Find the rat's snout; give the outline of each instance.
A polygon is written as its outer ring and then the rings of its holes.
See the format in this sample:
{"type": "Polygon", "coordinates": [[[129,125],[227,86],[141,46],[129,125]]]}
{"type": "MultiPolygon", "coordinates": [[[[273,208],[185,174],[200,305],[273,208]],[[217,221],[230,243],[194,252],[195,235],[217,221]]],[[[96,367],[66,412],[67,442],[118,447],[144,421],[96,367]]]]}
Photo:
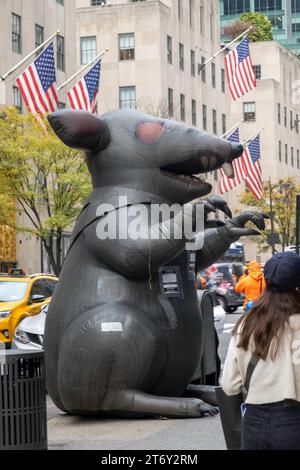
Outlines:
{"type": "Polygon", "coordinates": [[[232,142],[231,145],[231,151],[228,157],[228,161],[231,162],[242,155],[244,151],[244,146],[238,143],[232,142]]]}
{"type": "Polygon", "coordinates": [[[232,163],[235,159],[239,158],[243,153],[244,150],[243,145],[239,144],[240,143],[231,142],[231,149],[228,155],[227,156],[226,161],[222,166],[223,170],[225,173],[227,177],[232,179],[235,177],[234,168],[233,164],[232,163]]]}

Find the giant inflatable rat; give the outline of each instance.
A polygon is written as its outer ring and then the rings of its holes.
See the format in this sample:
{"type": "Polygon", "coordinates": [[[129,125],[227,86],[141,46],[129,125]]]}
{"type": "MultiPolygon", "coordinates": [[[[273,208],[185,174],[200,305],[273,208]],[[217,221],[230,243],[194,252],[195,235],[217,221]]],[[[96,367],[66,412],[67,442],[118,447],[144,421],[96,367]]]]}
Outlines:
{"type": "MultiPolygon", "coordinates": [[[[153,204],[176,203],[184,205],[211,192],[211,185],[193,176],[218,169],[225,164],[231,169],[231,162],[242,154],[242,147],[198,130],[183,123],[160,119],[131,110],[120,110],[106,114],[100,119],[86,112],[63,111],[49,115],[49,122],[60,139],[68,146],[85,151],[94,189],[83,208],[72,235],[71,242],[47,316],[45,338],[47,388],[56,405],[63,410],[76,414],[112,414],[129,417],[160,415],[172,417],[200,417],[206,412],[214,412],[188,387],[201,356],[203,330],[194,281],[190,273],[185,238],[154,237],[154,233],[165,233],[167,225],[176,225],[183,213],[178,213],[168,221],[163,220],[159,224],[142,227],[148,235],[147,239],[107,238],[99,237],[99,224],[105,224],[110,217],[119,225],[132,220],[132,214],[139,203],[150,213],[153,204]]],[[[260,233],[243,227],[251,219],[260,230],[264,227],[264,215],[248,212],[215,227],[207,221],[203,248],[198,254],[198,270],[215,262],[239,236],[260,233]]],[[[205,203],[205,212],[219,208],[230,214],[226,204],[218,198],[212,198],[205,203]]]]}

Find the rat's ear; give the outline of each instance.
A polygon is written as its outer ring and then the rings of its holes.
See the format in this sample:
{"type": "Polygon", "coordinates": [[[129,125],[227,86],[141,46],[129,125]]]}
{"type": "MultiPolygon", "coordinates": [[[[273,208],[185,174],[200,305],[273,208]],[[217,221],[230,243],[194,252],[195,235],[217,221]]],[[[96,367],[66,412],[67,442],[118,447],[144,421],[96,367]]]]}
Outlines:
{"type": "Polygon", "coordinates": [[[62,110],[54,113],[48,116],[48,120],[56,135],[69,147],[90,152],[98,152],[105,149],[109,145],[110,139],[110,133],[109,128],[106,122],[90,113],[84,111],[62,110]]]}

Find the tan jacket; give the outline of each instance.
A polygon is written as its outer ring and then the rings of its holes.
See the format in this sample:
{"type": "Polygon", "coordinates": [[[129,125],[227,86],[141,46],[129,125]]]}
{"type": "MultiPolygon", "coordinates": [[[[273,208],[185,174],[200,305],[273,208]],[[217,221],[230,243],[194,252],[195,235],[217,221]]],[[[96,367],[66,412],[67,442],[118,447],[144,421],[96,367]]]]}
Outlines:
{"type": "MultiPolygon", "coordinates": [[[[278,354],[274,360],[270,359],[270,354],[265,361],[261,359],[258,363],[252,376],[249,392],[246,402],[250,404],[264,404],[276,402],[286,399],[290,399],[300,401],[300,314],[291,316],[281,340],[281,343],[278,354]]],[[[241,387],[245,381],[246,371],[252,354],[251,351],[245,351],[241,348],[237,348],[236,344],[237,342],[237,336],[231,339],[221,381],[221,385],[227,395],[234,395],[240,393],[241,387]]]]}

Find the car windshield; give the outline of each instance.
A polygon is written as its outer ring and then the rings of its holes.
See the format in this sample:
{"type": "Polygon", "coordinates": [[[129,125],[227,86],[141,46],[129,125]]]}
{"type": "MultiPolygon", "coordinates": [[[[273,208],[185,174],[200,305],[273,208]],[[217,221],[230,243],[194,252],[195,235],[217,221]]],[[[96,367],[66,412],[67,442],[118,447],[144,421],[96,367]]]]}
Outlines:
{"type": "Polygon", "coordinates": [[[18,301],[23,299],[25,295],[28,284],[27,282],[22,282],[4,281],[0,281],[0,302],[3,302],[18,301]]]}

